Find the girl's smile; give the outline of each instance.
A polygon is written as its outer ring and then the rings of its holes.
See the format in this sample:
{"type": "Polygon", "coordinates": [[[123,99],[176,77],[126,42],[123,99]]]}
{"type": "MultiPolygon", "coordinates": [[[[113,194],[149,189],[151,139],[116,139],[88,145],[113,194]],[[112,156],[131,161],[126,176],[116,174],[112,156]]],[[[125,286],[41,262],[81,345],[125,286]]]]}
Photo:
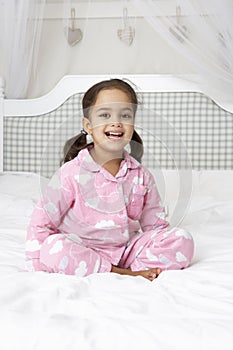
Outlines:
{"type": "Polygon", "coordinates": [[[106,132],[105,133],[105,134],[108,138],[109,139],[115,142],[117,142],[121,141],[121,139],[123,136],[124,135],[123,132],[113,131],[108,131],[106,132]]]}

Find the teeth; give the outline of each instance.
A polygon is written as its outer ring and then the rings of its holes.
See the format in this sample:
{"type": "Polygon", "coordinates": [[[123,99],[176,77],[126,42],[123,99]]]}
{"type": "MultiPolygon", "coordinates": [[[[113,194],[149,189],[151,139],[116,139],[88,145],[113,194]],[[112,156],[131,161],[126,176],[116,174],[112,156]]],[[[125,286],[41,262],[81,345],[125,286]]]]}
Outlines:
{"type": "Polygon", "coordinates": [[[106,132],[106,135],[109,136],[118,136],[119,137],[123,135],[123,134],[121,131],[120,133],[116,132],[106,132]]]}

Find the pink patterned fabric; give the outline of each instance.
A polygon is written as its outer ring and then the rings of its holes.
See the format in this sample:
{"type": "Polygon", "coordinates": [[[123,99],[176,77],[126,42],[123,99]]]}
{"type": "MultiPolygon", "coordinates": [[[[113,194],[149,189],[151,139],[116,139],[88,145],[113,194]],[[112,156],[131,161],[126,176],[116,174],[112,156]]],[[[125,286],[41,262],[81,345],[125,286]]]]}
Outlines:
{"type": "Polygon", "coordinates": [[[76,158],[64,164],[52,178],[42,198],[38,203],[33,213],[28,230],[26,246],[26,257],[28,269],[32,271],[46,271],[84,276],[97,272],[110,272],[112,264],[124,268],[130,267],[133,271],[159,267],[163,270],[168,269],[181,269],[189,265],[193,255],[194,246],[192,236],[182,228],[171,228],[165,219],[164,210],[160,202],[160,197],[153,177],[150,172],[125,152],[119,171],[115,177],[94,161],[87,148],[80,152],[76,158]]]}

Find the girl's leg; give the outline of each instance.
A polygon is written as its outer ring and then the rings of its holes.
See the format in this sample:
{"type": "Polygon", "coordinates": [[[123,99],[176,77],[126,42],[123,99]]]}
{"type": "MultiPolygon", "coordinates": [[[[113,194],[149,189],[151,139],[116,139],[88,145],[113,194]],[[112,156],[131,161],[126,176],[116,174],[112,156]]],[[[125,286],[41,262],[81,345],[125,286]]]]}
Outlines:
{"type": "Polygon", "coordinates": [[[111,263],[102,257],[95,251],[69,239],[63,234],[52,234],[44,241],[40,251],[40,261],[44,266],[46,271],[51,272],[69,274],[69,275],[86,276],[93,273],[98,272],[111,272],[111,263]]]}
{"type": "Polygon", "coordinates": [[[123,267],[130,267],[132,271],[138,271],[159,267],[161,270],[176,269],[180,269],[188,267],[193,256],[194,250],[194,244],[191,235],[183,229],[179,228],[168,228],[163,230],[146,232],[138,236],[131,241],[122,258],[120,264],[123,267]]]}

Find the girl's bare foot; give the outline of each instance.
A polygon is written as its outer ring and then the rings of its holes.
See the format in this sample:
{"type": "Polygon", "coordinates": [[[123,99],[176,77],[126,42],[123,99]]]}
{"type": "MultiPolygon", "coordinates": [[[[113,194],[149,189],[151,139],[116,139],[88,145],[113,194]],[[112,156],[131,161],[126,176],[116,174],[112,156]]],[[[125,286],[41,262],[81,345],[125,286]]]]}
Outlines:
{"type": "Polygon", "coordinates": [[[137,276],[141,276],[151,281],[152,281],[159,276],[159,274],[163,271],[159,268],[153,268],[148,270],[136,271],[132,271],[131,269],[127,269],[119,268],[115,266],[112,266],[111,272],[112,272],[124,275],[137,276]]]}
{"type": "Polygon", "coordinates": [[[147,279],[151,281],[152,281],[159,276],[159,274],[163,271],[159,268],[152,268],[152,269],[140,271],[131,271],[131,275],[136,276],[142,276],[147,279]]]}

